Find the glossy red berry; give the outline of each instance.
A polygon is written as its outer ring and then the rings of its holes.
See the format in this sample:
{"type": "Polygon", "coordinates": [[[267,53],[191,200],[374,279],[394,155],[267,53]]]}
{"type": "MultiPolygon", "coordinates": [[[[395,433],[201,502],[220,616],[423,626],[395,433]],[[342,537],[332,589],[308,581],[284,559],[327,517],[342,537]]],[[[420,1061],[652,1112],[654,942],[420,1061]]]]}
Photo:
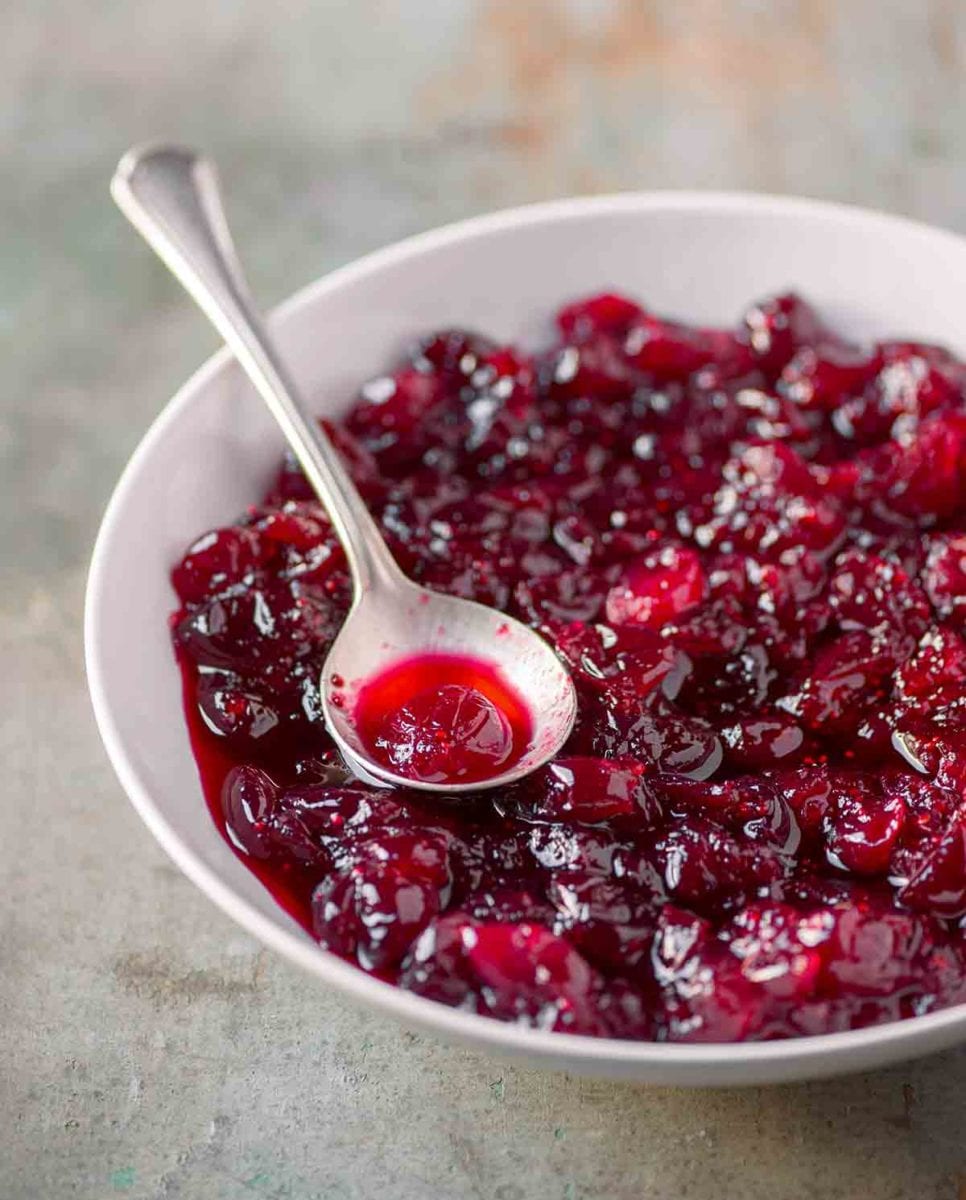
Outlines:
{"type": "Polygon", "coordinates": [[[662,550],[627,568],[619,582],[608,592],[605,603],[605,614],[608,622],[616,626],[628,625],[641,626],[658,630],[665,624],[680,617],[701,603],[705,597],[707,587],[699,558],[695,551],[668,545],[662,550]]]}

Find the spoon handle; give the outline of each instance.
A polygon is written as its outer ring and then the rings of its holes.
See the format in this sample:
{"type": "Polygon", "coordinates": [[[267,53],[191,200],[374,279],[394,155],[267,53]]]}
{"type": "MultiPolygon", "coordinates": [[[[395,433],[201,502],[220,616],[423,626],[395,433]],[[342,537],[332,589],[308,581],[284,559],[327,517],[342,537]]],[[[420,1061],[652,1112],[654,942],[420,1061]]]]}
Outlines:
{"type": "Polygon", "coordinates": [[[305,415],[296,389],[278,355],[253,302],[234,247],[223,208],[216,169],[210,160],[186,147],[151,145],[130,150],[120,162],[111,183],[112,196],[120,208],[212,322],[276,418],[315,492],[326,509],[346,553],[357,597],[379,585],[398,586],[407,583],[333,444],[318,424],[305,415]]]}

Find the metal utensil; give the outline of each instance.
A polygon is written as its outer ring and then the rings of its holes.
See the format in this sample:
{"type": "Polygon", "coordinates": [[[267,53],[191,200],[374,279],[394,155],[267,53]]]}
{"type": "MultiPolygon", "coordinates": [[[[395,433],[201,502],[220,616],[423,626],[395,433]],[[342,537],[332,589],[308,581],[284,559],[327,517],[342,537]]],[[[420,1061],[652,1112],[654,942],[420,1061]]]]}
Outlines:
{"type": "Polygon", "coordinates": [[[319,425],[305,414],[296,390],[252,301],[229,232],[213,163],[189,148],[157,145],[132,149],[122,158],[110,186],[116,203],[213,323],[272,412],[328,515],[344,548],[355,591],[351,608],[325,662],[320,683],[322,706],[327,727],[352,768],[371,782],[445,793],[472,791],[509,784],[540,767],[561,748],[571,731],[577,710],[572,679],[548,645],[525,625],[488,606],[431,592],[413,582],[399,568],[332,443],[319,425]],[[475,656],[496,668],[530,707],[533,734],[525,754],[509,769],[482,782],[445,784],[408,779],[373,759],[359,737],[353,717],[352,690],[400,660],[427,653],[475,656]]]}

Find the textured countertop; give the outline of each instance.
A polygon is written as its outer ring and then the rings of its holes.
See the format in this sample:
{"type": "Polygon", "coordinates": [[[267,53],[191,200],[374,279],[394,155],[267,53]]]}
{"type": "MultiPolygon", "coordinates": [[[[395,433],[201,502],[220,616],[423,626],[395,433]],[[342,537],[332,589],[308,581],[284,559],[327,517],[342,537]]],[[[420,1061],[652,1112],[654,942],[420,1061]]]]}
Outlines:
{"type": "Polygon", "coordinates": [[[110,205],[105,186],[117,156],[132,140],[173,135],[208,146],[223,164],[233,217],[258,293],[270,303],[328,268],[397,237],[471,212],[571,192],[662,186],[750,187],[854,200],[966,228],[966,10],[954,0],[845,0],[475,3],[470,0],[284,0],[277,3],[5,0],[0,45],[0,532],[0,775],[5,815],[0,852],[0,1199],[157,1198],[479,1200],[728,1200],[962,1200],[966,1195],[966,1049],[880,1073],[805,1086],[712,1092],[626,1086],[533,1072],[439,1044],[348,1006],[244,936],[174,869],[129,808],[99,746],[86,696],[80,636],[83,579],[98,518],[125,459],[166,398],[216,343],[110,205]]]}

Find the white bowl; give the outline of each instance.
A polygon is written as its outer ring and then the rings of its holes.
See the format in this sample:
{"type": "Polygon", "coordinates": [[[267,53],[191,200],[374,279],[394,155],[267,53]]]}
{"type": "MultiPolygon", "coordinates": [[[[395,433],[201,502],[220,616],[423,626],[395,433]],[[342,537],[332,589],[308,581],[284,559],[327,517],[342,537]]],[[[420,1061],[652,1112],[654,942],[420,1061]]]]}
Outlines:
{"type": "MultiPolygon", "coordinates": [[[[299,293],[276,313],[273,326],[295,375],[321,412],[338,416],[362,381],[389,363],[413,336],[436,327],[466,325],[508,340],[528,340],[546,330],[549,315],[563,300],[606,288],[624,289],[660,311],[698,321],[730,323],[756,297],[794,286],[816,304],[832,324],[858,337],[896,335],[939,341],[966,352],[966,239],[886,215],[809,201],[748,195],[670,192],[561,201],[485,216],[404,241],[333,273],[299,293]]],[[[230,522],[258,497],[279,458],[283,442],[266,411],[226,352],[208,362],[169,403],[133,455],[110,502],[94,552],[86,603],[86,649],[90,688],[100,731],[119,778],[148,827],[182,870],[228,914],[263,942],[354,999],[447,1038],[518,1056],[547,1067],[673,1084],[710,1085],[792,1080],[869,1068],[953,1045],[966,1038],[966,1005],[890,1025],[794,1040],[754,1044],[674,1045],[599,1039],[529,1030],[451,1009],[382,983],[322,950],[280,908],[223,841],[209,817],[188,740],[167,620],[175,603],[168,568],[198,532],[230,522]]]]}

